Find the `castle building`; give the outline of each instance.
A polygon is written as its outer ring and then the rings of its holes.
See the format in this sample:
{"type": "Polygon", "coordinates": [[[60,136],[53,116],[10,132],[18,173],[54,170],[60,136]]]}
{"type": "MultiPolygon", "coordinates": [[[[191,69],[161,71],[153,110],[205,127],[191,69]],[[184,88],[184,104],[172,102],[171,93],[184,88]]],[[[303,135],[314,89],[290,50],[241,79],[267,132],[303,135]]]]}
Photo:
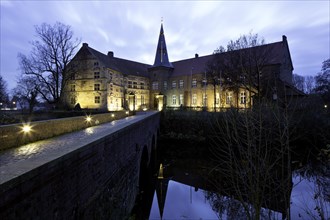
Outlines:
{"type": "Polygon", "coordinates": [[[72,108],[79,103],[80,107],[84,109],[99,109],[111,111],[117,111],[125,109],[135,110],[154,109],[160,110],[164,107],[171,108],[185,107],[209,110],[234,107],[239,108],[250,108],[255,101],[253,97],[260,93],[261,88],[271,88],[265,96],[275,99],[281,95],[280,88],[292,88],[292,74],[293,68],[287,38],[283,36],[282,41],[234,51],[204,56],[198,56],[198,54],[191,58],[170,63],[162,23],[161,25],[154,63],[150,65],[116,57],[112,51],[104,54],[92,48],[85,42],[71,62],[76,70],[64,89],[64,103],[72,108]],[[257,54],[261,61],[258,65],[248,66],[251,71],[258,72],[258,80],[253,80],[243,63],[242,58],[243,54],[250,54],[249,61],[252,54],[257,54]],[[225,68],[210,75],[210,64],[215,63],[219,64],[218,60],[222,60],[222,66],[235,66],[231,69],[227,68],[227,76],[225,68]],[[230,85],[232,80],[228,75],[228,70],[230,74],[238,73],[239,86],[230,85]],[[229,62],[234,56],[240,63],[229,62]]]}

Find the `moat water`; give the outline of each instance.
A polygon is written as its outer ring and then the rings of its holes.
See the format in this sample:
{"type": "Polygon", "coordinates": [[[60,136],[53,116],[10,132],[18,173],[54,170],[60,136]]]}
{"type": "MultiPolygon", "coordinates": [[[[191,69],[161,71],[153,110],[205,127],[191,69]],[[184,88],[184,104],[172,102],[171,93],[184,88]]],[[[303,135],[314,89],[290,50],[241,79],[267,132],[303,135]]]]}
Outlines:
{"type": "MultiPolygon", "coordinates": [[[[205,163],[205,160],[197,160],[196,157],[180,159],[173,157],[169,154],[165,153],[166,156],[159,161],[159,169],[148,184],[150,191],[148,196],[142,197],[140,204],[149,204],[147,210],[139,215],[133,214],[138,219],[148,219],[152,220],[163,219],[233,219],[246,219],[246,215],[243,208],[238,200],[231,195],[225,195],[214,191],[205,178],[210,171],[205,163]]],[[[292,173],[291,179],[293,184],[290,195],[288,209],[290,213],[291,219],[330,219],[330,163],[316,163],[318,162],[296,167],[292,173]]],[[[276,205],[269,205],[269,208],[262,208],[261,213],[261,219],[282,219],[282,213],[276,205]]],[[[276,195],[273,200],[279,200],[276,195]]]]}

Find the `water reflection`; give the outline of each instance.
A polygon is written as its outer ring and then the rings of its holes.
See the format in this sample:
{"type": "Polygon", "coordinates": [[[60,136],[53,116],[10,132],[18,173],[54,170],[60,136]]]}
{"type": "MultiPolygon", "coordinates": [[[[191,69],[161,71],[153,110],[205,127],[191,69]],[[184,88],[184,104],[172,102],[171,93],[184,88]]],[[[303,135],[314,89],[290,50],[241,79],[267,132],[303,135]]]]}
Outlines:
{"type": "Polygon", "coordinates": [[[319,160],[316,162],[311,162],[301,168],[294,171],[293,176],[294,187],[291,196],[291,215],[292,219],[304,217],[311,219],[330,219],[330,161],[319,160]]]}
{"type": "MultiPolygon", "coordinates": [[[[141,203],[149,204],[147,210],[136,219],[247,219],[246,212],[254,212],[253,207],[248,201],[244,202],[239,201],[236,196],[213,186],[212,181],[210,181],[210,168],[213,166],[211,161],[193,158],[175,158],[172,153],[171,157],[163,158],[158,175],[154,175],[152,185],[148,185],[148,197],[140,197],[141,203]]],[[[268,193],[260,211],[260,219],[286,219],[287,217],[283,210],[289,209],[291,219],[330,219],[330,174],[329,163],[324,163],[317,166],[308,165],[293,172],[292,178],[293,188],[287,196],[290,198],[284,198],[282,192],[287,192],[287,189],[283,189],[276,187],[268,193]]],[[[284,186],[280,182],[278,186],[284,186]]]]}
{"type": "Polygon", "coordinates": [[[152,206],[149,218],[150,220],[163,219],[218,219],[217,215],[212,209],[208,201],[206,199],[204,190],[197,190],[196,192],[194,187],[170,180],[168,184],[166,200],[164,205],[164,209],[162,215],[160,210],[162,209],[159,204],[159,201],[157,193],[154,194],[152,206]]]}

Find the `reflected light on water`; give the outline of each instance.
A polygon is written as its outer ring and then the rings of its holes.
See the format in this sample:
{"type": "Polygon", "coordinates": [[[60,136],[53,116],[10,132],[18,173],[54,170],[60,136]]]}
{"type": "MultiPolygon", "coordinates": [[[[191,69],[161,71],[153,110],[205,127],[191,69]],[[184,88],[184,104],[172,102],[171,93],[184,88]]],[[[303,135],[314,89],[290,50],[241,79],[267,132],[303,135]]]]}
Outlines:
{"type": "Polygon", "coordinates": [[[33,143],[31,144],[30,144],[20,147],[16,149],[14,154],[16,155],[14,156],[28,156],[36,153],[40,151],[41,146],[42,145],[33,143]]]}

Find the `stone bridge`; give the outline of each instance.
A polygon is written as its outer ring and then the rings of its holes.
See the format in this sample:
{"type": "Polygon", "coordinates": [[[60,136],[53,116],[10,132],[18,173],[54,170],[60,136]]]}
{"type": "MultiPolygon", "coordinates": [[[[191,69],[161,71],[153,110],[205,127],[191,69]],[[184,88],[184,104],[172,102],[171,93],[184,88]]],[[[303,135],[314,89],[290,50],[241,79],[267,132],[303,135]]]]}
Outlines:
{"type": "Polygon", "coordinates": [[[139,114],[111,122],[53,138],[32,143],[13,149],[0,152],[0,219],[125,219],[132,210],[139,191],[143,190],[145,180],[156,165],[156,145],[159,128],[160,112],[144,112],[139,114]]]}

